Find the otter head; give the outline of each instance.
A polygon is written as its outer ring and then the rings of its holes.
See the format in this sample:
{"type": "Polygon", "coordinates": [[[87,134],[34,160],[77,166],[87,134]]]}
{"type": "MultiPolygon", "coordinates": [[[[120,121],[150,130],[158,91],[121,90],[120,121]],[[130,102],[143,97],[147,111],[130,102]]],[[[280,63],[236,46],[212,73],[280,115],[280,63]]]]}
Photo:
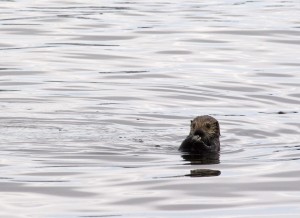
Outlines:
{"type": "Polygon", "coordinates": [[[214,118],[210,116],[206,115],[202,116],[199,116],[191,120],[190,133],[189,135],[194,143],[203,143],[208,146],[211,146],[216,139],[218,140],[220,136],[220,129],[218,121],[214,118]]]}

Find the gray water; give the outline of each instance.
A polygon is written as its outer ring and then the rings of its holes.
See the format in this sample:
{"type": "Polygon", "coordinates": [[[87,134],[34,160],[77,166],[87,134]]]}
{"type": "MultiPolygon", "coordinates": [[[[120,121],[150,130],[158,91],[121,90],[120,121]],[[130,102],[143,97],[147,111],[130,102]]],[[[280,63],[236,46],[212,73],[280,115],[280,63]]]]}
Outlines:
{"type": "Polygon", "coordinates": [[[300,4],[298,0],[250,1],[237,0],[221,1],[181,1],[177,0],[137,1],[83,1],[75,0],[53,1],[2,1],[0,3],[1,58],[0,75],[0,104],[1,114],[0,131],[1,137],[0,146],[0,217],[19,218],[128,217],[148,218],[177,217],[298,218],[300,214],[300,109],[300,28],[300,4]],[[184,157],[177,149],[188,133],[190,118],[208,113],[220,121],[221,133],[221,155],[216,161],[195,160],[184,157]],[[191,176],[191,170],[205,170],[213,173],[197,177],[191,176]]]}

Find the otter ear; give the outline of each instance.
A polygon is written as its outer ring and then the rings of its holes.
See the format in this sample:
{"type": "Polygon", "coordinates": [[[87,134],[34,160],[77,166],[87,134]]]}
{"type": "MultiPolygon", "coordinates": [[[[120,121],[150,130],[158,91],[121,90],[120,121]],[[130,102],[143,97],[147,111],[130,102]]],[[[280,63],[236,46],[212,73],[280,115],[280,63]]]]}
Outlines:
{"type": "Polygon", "coordinates": [[[193,121],[194,120],[190,120],[191,126],[193,121]]]}

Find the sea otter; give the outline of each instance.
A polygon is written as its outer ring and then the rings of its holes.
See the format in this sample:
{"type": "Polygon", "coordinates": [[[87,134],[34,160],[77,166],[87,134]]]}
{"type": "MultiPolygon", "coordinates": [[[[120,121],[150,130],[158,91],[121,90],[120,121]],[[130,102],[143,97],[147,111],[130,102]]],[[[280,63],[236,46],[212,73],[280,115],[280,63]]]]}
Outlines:
{"type": "Polygon", "coordinates": [[[206,115],[202,116],[199,116],[191,120],[190,132],[179,148],[179,150],[183,152],[187,152],[195,154],[201,154],[207,152],[216,152],[220,151],[220,139],[219,141],[220,133],[220,129],[218,121],[214,118],[210,116],[206,115]]]}

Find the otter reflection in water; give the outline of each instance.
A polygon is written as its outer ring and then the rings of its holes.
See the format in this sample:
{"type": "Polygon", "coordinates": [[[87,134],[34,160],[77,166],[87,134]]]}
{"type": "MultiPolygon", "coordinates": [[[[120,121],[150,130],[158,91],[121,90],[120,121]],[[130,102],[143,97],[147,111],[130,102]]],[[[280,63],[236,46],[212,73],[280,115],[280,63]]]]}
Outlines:
{"type": "Polygon", "coordinates": [[[207,152],[219,152],[220,150],[220,139],[219,141],[220,133],[220,129],[218,121],[214,118],[210,116],[206,115],[202,116],[199,116],[191,120],[190,132],[179,148],[179,150],[183,152],[187,152],[193,154],[203,154],[207,152]]]}
{"type": "Polygon", "coordinates": [[[219,164],[220,162],[220,156],[218,152],[205,152],[201,154],[184,154],[180,156],[186,161],[189,161],[189,164],[194,165],[202,165],[215,164],[219,164]]]}

